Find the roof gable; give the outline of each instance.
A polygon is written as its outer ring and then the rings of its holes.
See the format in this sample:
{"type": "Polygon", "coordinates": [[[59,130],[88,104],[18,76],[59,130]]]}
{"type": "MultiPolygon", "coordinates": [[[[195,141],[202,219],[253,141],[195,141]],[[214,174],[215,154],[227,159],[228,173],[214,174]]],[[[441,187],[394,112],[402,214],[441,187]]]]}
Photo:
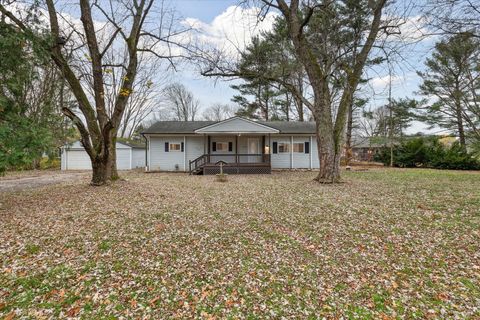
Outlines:
{"type": "Polygon", "coordinates": [[[234,117],[229,119],[208,125],[201,128],[195,130],[195,133],[279,133],[279,130],[271,127],[267,125],[263,124],[250,120],[239,117],[234,117]]]}

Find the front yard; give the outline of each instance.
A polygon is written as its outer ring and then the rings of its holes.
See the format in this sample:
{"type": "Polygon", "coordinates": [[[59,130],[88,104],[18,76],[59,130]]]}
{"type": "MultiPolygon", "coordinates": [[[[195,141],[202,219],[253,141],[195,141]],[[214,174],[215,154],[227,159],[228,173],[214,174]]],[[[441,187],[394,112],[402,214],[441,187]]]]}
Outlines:
{"type": "Polygon", "coordinates": [[[20,192],[0,194],[0,318],[83,318],[87,319],[140,318],[148,319],[181,318],[329,318],[391,319],[400,318],[480,318],[480,173],[421,170],[391,170],[383,169],[344,173],[346,183],[335,186],[323,186],[310,182],[315,174],[310,172],[286,172],[260,176],[230,176],[228,183],[216,183],[213,176],[191,176],[180,174],[126,173],[127,180],[107,187],[89,187],[87,175],[74,183],[52,185],[20,192]]]}

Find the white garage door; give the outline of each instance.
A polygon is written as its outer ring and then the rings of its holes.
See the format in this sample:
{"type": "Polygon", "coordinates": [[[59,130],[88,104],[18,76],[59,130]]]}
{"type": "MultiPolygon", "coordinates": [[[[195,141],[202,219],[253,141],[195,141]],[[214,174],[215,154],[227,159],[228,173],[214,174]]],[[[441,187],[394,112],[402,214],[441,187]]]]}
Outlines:
{"type": "MultiPolygon", "coordinates": [[[[66,161],[67,165],[66,170],[91,170],[91,162],[89,157],[87,153],[83,150],[69,150],[65,152],[67,157],[66,161]]],[[[117,149],[117,170],[130,170],[130,149],[117,149]]]]}
{"type": "Polygon", "coordinates": [[[83,150],[68,150],[67,152],[66,150],[67,164],[67,170],[91,170],[91,162],[89,157],[87,153],[83,150]]]}
{"type": "Polygon", "coordinates": [[[118,149],[118,147],[116,151],[117,163],[117,169],[120,170],[126,170],[130,169],[130,149],[118,149]]]}

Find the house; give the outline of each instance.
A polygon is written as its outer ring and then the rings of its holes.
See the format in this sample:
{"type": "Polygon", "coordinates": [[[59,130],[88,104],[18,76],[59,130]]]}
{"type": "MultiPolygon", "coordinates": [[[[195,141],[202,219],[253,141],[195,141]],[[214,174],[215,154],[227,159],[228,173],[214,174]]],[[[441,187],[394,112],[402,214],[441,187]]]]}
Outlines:
{"type": "Polygon", "coordinates": [[[369,162],[373,161],[376,154],[383,148],[387,145],[388,141],[385,137],[355,137],[352,142],[352,159],[355,161],[365,161],[369,162]]]}
{"type": "Polygon", "coordinates": [[[225,173],[270,173],[272,169],[319,169],[319,163],[315,133],[315,122],[254,121],[238,117],[234,117],[226,120],[217,122],[207,121],[158,121],[142,133],[147,142],[147,171],[177,171],[188,172],[192,174],[216,174],[220,171],[219,162],[224,162],[223,169],[225,173]]]}
{"type": "MultiPolygon", "coordinates": [[[[116,143],[117,170],[128,170],[136,168],[145,168],[145,146],[142,144],[121,142],[116,143]]],[[[66,144],[60,148],[61,152],[61,170],[91,170],[91,160],[87,153],[79,141],[77,141],[70,144],[66,144]]]]}

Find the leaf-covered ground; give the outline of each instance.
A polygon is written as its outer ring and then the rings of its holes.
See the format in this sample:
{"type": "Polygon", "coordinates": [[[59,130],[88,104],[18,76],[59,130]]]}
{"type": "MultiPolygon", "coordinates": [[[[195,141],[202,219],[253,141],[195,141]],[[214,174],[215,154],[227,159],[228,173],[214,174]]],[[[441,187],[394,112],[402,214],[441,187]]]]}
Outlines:
{"type": "Polygon", "coordinates": [[[126,173],[127,180],[105,187],[90,187],[86,176],[79,181],[20,192],[0,194],[0,302],[0,317],[33,319],[62,318],[106,319],[223,318],[341,318],[364,319],[426,318],[471,319],[480,318],[480,173],[375,169],[369,171],[344,173],[346,183],[334,186],[317,185],[311,181],[315,172],[285,172],[261,176],[230,176],[227,183],[214,182],[214,176],[191,176],[180,174],[126,173]]]}

